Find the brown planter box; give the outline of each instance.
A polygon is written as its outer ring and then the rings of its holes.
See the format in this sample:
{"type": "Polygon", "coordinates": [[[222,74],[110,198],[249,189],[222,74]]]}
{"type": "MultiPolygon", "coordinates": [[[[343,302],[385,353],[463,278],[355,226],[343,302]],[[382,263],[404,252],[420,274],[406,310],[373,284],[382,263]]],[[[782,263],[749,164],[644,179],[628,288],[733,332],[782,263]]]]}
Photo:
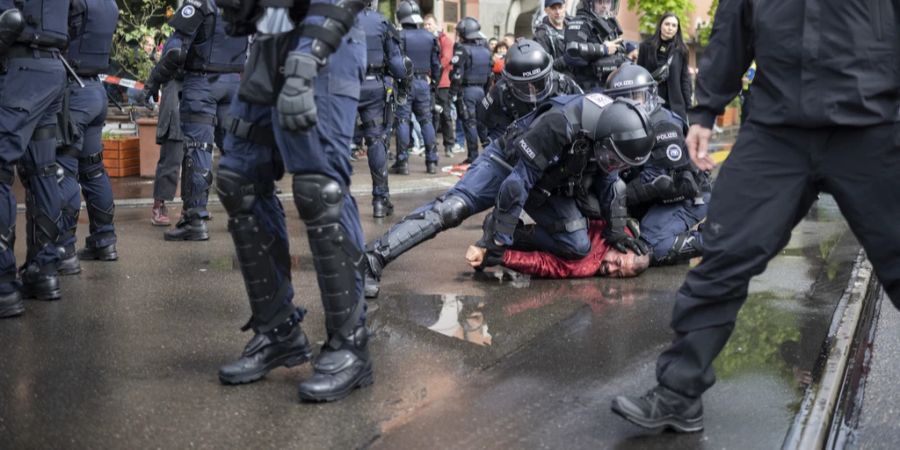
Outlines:
{"type": "Polygon", "coordinates": [[[129,138],[103,140],[103,163],[110,177],[122,177],[139,175],[140,157],[139,141],[137,137],[127,137],[129,138]]]}
{"type": "Polygon", "coordinates": [[[160,155],[160,146],[156,141],[156,132],[158,120],[155,116],[150,118],[143,118],[137,119],[138,133],[140,141],[140,176],[152,178],[155,177],[156,167],[158,163],[160,155]]]}

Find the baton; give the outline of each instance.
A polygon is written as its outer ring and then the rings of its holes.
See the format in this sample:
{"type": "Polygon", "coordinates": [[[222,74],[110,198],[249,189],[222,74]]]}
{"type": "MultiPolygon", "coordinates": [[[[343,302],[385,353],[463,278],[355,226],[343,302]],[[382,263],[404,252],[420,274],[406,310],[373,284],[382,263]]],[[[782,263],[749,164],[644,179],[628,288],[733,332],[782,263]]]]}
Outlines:
{"type": "Polygon", "coordinates": [[[60,52],[59,57],[65,68],[81,88],[83,88],[86,86],[83,82],[60,52]]]}

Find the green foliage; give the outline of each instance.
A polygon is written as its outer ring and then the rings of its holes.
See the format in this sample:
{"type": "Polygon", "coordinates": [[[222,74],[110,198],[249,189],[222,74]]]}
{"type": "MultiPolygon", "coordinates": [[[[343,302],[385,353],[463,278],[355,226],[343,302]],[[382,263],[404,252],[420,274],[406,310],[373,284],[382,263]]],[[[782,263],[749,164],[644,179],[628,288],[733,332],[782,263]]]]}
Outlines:
{"type": "Polygon", "coordinates": [[[697,35],[700,45],[704,47],[708,45],[710,36],[711,35],[715,13],[718,7],[719,0],[713,0],[710,7],[709,12],[708,10],[709,19],[708,23],[698,29],[698,35],[697,35]]]}
{"type": "Polygon", "coordinates": [[[167,15],[171,15],[176,4],[176,0],[142,0],[138,1],[118,1],[120,11],[119,24],[114,35],[111,58],[120,66],[126,76],[143,81],[148,77],[154,63],[150,55],[141,50],[141,43],[145,36],[151,36],[157,44],[163,41],[172,33],[173,29],[166,23],[167,15]]]}
{"type": "MultiPolygon", "coordinates": [[[[642,36],[648,36],[654,34],[659,20],[662,15],[668,12],[672,12],[677,15],[681,26],[682,33],[686,32],[692,25],[687,19],[687,15],[694,9],[692,0],[628,0],[628,6],[630,10],[639,12],[640,32],[642,36]]],[[[683,36],[686,42],[687,37],[683,36]]]]}

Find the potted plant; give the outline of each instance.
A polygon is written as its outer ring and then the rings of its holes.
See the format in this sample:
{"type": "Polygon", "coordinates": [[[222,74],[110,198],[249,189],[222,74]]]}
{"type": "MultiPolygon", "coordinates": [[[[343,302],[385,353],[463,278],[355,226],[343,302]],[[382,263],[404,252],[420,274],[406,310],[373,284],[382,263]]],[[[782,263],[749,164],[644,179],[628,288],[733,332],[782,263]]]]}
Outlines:
{"type": "Polygon", "coordinates": [[[140,155],[139,140],[137,136],[124,134],[120,134],[104,133],[102,138],[103,148],[103,164],[110,177],[122,177],[138,175],[140,166],[140,155]]]}

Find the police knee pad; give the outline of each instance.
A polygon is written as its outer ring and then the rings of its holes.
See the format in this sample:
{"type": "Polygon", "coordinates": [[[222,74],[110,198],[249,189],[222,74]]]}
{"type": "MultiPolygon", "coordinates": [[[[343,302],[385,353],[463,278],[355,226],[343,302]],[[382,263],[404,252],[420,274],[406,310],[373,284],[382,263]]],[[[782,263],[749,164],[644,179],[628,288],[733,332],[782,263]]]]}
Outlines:
{"type": "Polygon", "coordinates": [[[340,219],[344,196],[344,188],[339,182],[327,176],[319,174],[294,174],[293,179],[293,189],[294,199],[301,218],[308,226],[320,226],[338,223],[340,219]]]}
{"type": "Polygon", "coordinates": [[[221,168],[218,173],[216,188],[217,193],[222,203],[229,215],[234,216],[241,214],[250,214],[257,198],[263,196],[267,196],[274,193],[274,182],[271,180],[261,183],[254,183],[243,175],[234,171],[225,168],[221,168]]]}
{"type": "Polygon", "coordinates": [[[465,219],[471,215],[468,207],[463,199],[454,195],[449,196],[439,197],[434,204],[432,210],[439,215],[443,229],[453,228],[461,224],[465,219]]]}

